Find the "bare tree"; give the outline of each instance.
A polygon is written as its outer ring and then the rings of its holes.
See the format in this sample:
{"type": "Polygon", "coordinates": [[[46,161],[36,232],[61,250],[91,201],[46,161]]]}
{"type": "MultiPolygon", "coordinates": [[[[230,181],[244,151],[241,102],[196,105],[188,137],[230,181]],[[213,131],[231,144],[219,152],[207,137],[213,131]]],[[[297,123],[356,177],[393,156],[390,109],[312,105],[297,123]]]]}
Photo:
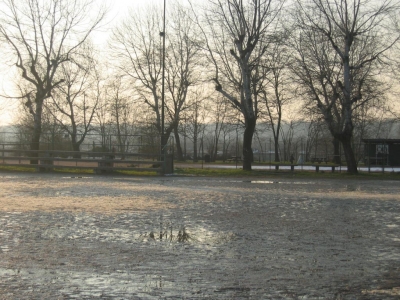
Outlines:
{"type": "MultiPolygon", "coordinates": [[[[96,76],[96,80],[95,84],[96,88],[96,94],[99,95],[97,104],[97,108],[95,111],[95,117],[94,122],[96,122],[98,126],[94,126],[94,130],[100,134],[101,138],[101,145],[100,150],[104,152],[110,151],[109,146],[110,141],[109,140],[112,130],[112,117],[109,98],[105,95],[108,95],[109,84],[103,80],[102,76],[96,76]]],[[[104,69],[100,69],[100,66],[98,66],[99,74],[105,74],[106,75],[104,69]]],[[[97,146],[93,145],[93,150],[97,146]]]]}
{"type": "Polygon", "coordinates": [[[153,124],[161,135],[161,89],[162,67],[162,40],[159,34],[162,30],[161,22],[162,18],[161,14],[161,10],[150,6],[145,9],[130,10],[127,18],[113,30],[113,34],[110,43],[110,47],[115,56],[117,65],[121,72],[131,78],[132,85],[142,101],[154,112],[155,116],[153,124]]]}
{"type": "Polygon", "coordinates": [[[286,46],[281,42],[283,39],[271,45],[266,56],[262,61],[264,68],[270,70],[265,76],[264,84],[262,84],[260,96],[265,106],[265,114],[271,129],[274,140],[275,159],[276,163],[280,161],[279,140],[281,135],[287,136],[281,133],[282,125],[282,119],[285,107],[290,105],[293,99],[293,96],[291,90],[291,79],[289,73],[290,54],[286,46]]]}
{"type": "Polygon", "coordinates": [[[186,102],[188,93],[190,87],[198,83],[200,75],[199,67],[195,68],[199,61],[199,47],[197,47],[197,39],[195,31],[197,28],[192,20],[188,15],[189,12],[180,5],[175,5],[174,13],[172,16],[172,23],[168,37],[169,44],[166,50],[166,83],[169,94],[166,109],[171,121],[170,125],[173,129],[177,154],[179,160],[183,160],[183,154],[179,134],[179,125],[181,117],[181,113],[188,107],[186,102]]]}
{"type": "Polygon", "coordinates": [[[210,61],[215,70],[213,77],[216,90],[229,100],[236,109],[241,112],[244,118],[245,127],[243,139],[243,170],[250,170],[253,159],[252,142],[258,115],[258,101],[257,84],[263,72],[259,72],[260,60],[266,51],[267,47],[265,42],[268,38],[269,30],[279,11],[284,1],[277,2],[277,7],[272,0],[253,0],[249,1],[235,0],[224,1],[220,0],[207,2],[205,23],[208,26],[202,26],[203,30],[206,48],[209,54],[210,61]]]}
{"type": "Polygon", "coordinates": [[[399,41],[399,33],[393,30],[390,23],[399,13],[399,9],[395,1],[387,0],[380,1],[366,0],[318,0],[302,1],[298,0],[295,9],[296,25],[298,29],[293,32],[294,47],[297,52],[297,62],[293,69],[298,78],[298,82],[308,94],[309,104],[316,108],[323,117],[333,137],[342,144],[347,164],[348,173],[357,173],[357,163],[352,145],[354,126],[354,111],[363,104],[374,99],[373,95],[377,93],[376,86],[377,75],[382,72],[387,52],[399,41]]]}
{"type": "Polygon", "coordinates": [[[193,161],[197,163],[199,155],[198,153],[200,136],[203,131],[204,133],[206,118],[207,111],[206,107],[207,105],[205,100],[208,98],[208,95],[204,93],[205,92],[198,89],[193,92],[189,98],[188,108],[186,112],[186,133],[189,139],[191,139],[193,143],[193,161]]]}
{"type": "Polygon", "coordinates": [[[138,125],[136,121],[138,117],[137,106],[134,102],[131,93],[131,89],[128,88],[127,83],[119,76],[109,82],[107,89],[107,96],[111,117],[112,127],[118,143],[117,147],[119,152],[126,153],[129,147],[130,137],[134,134],[136,125],[138,125]]]}
{"type": "MultiPolygon", "coordinates": [[[[229,126],[228,122],[232,113],[231,103],[221,95],[213,95],[208,99],[212,101],[209,111],[210,122],[213,128],[211,136],[211,140],[209,149],[209,153],[212,159],[216,161],[218,153],[221,135],[223,135],[224,145],[226,141],[226,135],[229,131],[229,126]]],[[[223,145],[222,151],[225,152],[225,146],[223,145]]]]}
{"type": "MultiPolygon", "coordinates": [[[[90,34],[99,24],[105,14],[105,10],[101,8],[96,12],[93,8],[93,0],[23,0],[19,1],[11,0],[5,0],[0,16],[0,37],[5,41],[4,46],[10,58],[10,64],[18,69],[22,80],[26,82],[29,88],[21,97],[26,100],[25,104],[33,118],[33,132],[30,146],[31,150],[38,150],[42,128],[42,113],[45,100],[50,97],[54,89],[66,80],[60,76],[57,76],[59,67],[69,61],[73,60],[77,50],[88,38],[90,34]]],[[[36,164],[38,160],[34,159],[30,162],[36,164]]]]}
{"type": "MultiPolygon", "coordinates": [[[[66,62],[60,67],[61,75],[64,79],[64,82],[60,83],[54,90],[51,96],[52,101],[46,104],[44,104],[63,129],[70,136],[72,145],[72,150],[79,152],[81,144],[83,143],[87,135],[92,129],[91,125],[101,96],[101,92],[98,88],[99,81],[99,75],[96,69],[96,63],[92,57],[91,49],[91,45],[88,45],[88,49],[84,50],[85,54],[81,62],[66,62]]],[[[81,157],[77,153],[74,157],[81,157]]]]}
{"type": "Polygon", "coordinates": [[[154,113],[154,119],[153,124],[161,137],[162,87],[162,36],[166,34],[166,58],[165,64],[166,72],[166,88],[165,99],[166,121],[167,125],[163,134],[166,141],[173,131],[179,147],[179,155],[181,156],[178,128],[181,113],[185,108],[186,99],[189,87],[195,84],[197,75],[194,71],[198,49],[195,42],[196,38],[193,32],[196,29],[191,20],[187,15],[187,11],[177,2],[173,4],[175,12],[171,17],[171,24],[167,25],[166,33],[162,31],[162,22],[161,9],[148,6],[145,11],[131,10],[128,18],[115,29],[110,43],[111,49],[116,53],[119,69],[131,78],[133,85],[140,98],[154,113]]]}
{"type": "MultiPolygon", "coordinates": [[[[44,109],[42,117],[42,141],[40,149],[43,150],[58,150],[71,151],[71,144],[69,139],[65,138],[65,132],[63,129],[50,113],[44,109]]],[[[16,122],[14,123],[17,131],[17,138],[20,150],[24,149],[29,150],[30,141],[32,136],[33,130],[33,116],[28,112],[28,108],[24,105],[21,102],[17,112],[16,122]]]]}
{"type": "Polygon", "coordinates": [[[281,131],[280,131],[282,142],[282,148],[280,149],[278,148],[282,154],[282,157],[283,161],[290,161],[290,158],[292,154],[294,154],[293,148],[295,143],[294,139],[297,134],[297,130],[299,126],[301,123],[293,119],[292,119],[288,122],[284,122],[282,127],[283,127],[281,131]]]}

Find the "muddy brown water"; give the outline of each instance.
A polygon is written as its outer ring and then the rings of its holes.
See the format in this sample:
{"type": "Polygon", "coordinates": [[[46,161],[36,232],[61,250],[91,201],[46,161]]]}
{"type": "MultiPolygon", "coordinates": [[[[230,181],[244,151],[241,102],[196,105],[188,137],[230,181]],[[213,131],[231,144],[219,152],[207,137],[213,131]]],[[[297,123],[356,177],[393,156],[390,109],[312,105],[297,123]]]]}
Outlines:
{"type": "Polygon", "coordinates": [[[178,177],[137,178],[104,176],[83,177],[52,174],[0,174],[0,299],[400,299],[400,185],[398,181],[351,180],[245,179],[194,178],[178,177]]]}

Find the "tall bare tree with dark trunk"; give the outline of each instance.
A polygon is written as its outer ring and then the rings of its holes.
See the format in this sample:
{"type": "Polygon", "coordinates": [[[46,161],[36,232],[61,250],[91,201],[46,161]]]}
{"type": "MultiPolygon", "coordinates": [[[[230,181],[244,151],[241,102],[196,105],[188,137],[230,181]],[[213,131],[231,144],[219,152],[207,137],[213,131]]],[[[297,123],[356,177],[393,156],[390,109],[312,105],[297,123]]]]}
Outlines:
{"type": "MultiPolygon", "coordinates": [[[[60,66],[66,62],[74,59],[74,55],[79,48],[87,39],[90,34],[99,24],[105,14],[105,10],[101,8],[96,12],[93,8],[94,0],[5,0],[0,13],[0,38],[6,41],[3,46],[10,57],[11,65],[19,70],[22,79],[30,87],[24,95],[18,95],[26,100],[25,104],[33,118],[34,128],[30,145],[31,150],[38,150],[42,129],[42,114],[45,102],[51,95],[54,89],[64,81],[63,77],[57,75],[60,66]]],[[[37,159],[32,159],[31,163],[37,164],[37,159]]]]}
{"type": "Polygon", "coordinates": [[[162,8],[149,6],[144,9],[130,11],[128,18],[115,29],[109,45],[116,56],[116,61],[121,71],[131,79],[132,84],[140,98],[153,112],[153,124],[161,137],[162,123],[161,117],[162,105],[162,59],[163,55],[162,42],[162,35],[166,34],[165,65],[165,99],[166,123],[164,137],[166,141],[173,132],[179,142],[178,128],[181,113],[185,108],[186,99],[189,87],[196,83],[196,74],[194,67],[197,61],[198,48],[196,42],[196,27],[188,16],[188,12],[178,2],[174,2],[174,13],[170,15],[170,23],[166,25],[166,33],[162,32],[162,8]]]}
{"type": "Polygon", "coordinates": [[[229,100],[236,109],[240,111],[244,118],[245,127],[243,139],[243,170],[251,170],[253,158],[252,143],[254,133],[259,112],[257,86],[260,76],[264,72],[259,72],[260,59],[266,53],[267,47],[263,41],[267,41],[273,23],[284,1],[260,0],[230,0],[226,1],[218,0],[211,0],[207,4],[205,19],[203,25],[199,22],[204,34],[205,44],[207,48],[210,61],[214,68],[213,80],[217,91],[229,100]]]}
{"type": "Polygon", "coordinates": [[[295,48],[297,52],[297,61],[293,69],[298,78],[298,82],[306,91],[310,100],[308,104],[316,107],[326,123],[333,137],[341,143],[346,160],[348,173],[357,173],[357,163],[352,145],[354,126],[354,111],[360,106],[374,98],[369,94],[377,91],[373,87],[378,75],[382,73],[388,51],[399,41],[399,33],[395,31],[391,23],[400,13],[397,1],[385,0],[381,1],[369,0],[297,0],[294,13],[296,20],[295,24],[298,30],[294,31],[293,39],[295,48]]]}

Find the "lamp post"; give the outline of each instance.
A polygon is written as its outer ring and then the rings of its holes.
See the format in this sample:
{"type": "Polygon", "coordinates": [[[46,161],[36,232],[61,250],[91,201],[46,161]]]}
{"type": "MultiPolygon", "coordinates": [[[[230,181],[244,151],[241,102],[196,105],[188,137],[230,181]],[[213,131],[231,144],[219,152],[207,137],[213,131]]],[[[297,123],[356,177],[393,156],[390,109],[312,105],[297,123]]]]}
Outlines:
{"type": "Polygon", "coordinates": [[[161,108],[161,154],[165,166],[165,139],[164,135],[165,119],[165,109],[164,111],[165,103],[165,26],[166,4],[166,0],[164,0],[163,13],[163,31],[159,33],[162,37],[163,42],[162,43],[162,87],[161,108]]]}

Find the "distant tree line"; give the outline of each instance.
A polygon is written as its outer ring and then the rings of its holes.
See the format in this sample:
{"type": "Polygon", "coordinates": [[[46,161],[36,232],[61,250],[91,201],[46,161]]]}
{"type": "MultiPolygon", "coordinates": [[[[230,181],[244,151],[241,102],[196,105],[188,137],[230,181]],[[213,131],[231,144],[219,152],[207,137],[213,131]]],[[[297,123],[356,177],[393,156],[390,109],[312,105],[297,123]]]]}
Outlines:
{"type": "Polygon", "coordinates": [[[195,160],[207,142],[208,152],[215,157],[222,155],[241,138],[240,154],[243,158],[243,169],[251,171],[255,145],[262,145],[263,131],[271,137],[275,161],[286,160],[295,149],[295,125],[304,122],[310,126],[304,141],[305,148],[323,131],[334,159],[338,160],[343,152],[349,173],[357,173],[360,140],[373,132],[369,126],[387,119],[398,120],[399,65],[400,9],[397,0],[292,0],[210,0],[199,3],[175,0],[167,1],[166,26],[163,30],[163,7],[150,3],[144,7],[133,8],[111,28],[108,43],[100,48],[93,39],[95,31],[106,24],[108,8],[93,0],[4,0],[0,12],[0,39],[3,63],[9,67],[14,87],[2,94],[5,99],[20,99],[21,105],[18,126],[28,139],[31,150],[38,150],[42,139],[51,131],[67,136],[72,150],[79,151],[89,133],[96,131],[106,146],[107,135],[115,135],[120,153],[127,150],[127,136],[139,133],[153,140],[174,138],[177,159],[185,160],[187,140],[192,144],[195,160]],[[204,133],[211,125],[213,130],[206,142],[204,133]],[[162,121],[163,108],[165,112],[165,128],[162,121]]]}

